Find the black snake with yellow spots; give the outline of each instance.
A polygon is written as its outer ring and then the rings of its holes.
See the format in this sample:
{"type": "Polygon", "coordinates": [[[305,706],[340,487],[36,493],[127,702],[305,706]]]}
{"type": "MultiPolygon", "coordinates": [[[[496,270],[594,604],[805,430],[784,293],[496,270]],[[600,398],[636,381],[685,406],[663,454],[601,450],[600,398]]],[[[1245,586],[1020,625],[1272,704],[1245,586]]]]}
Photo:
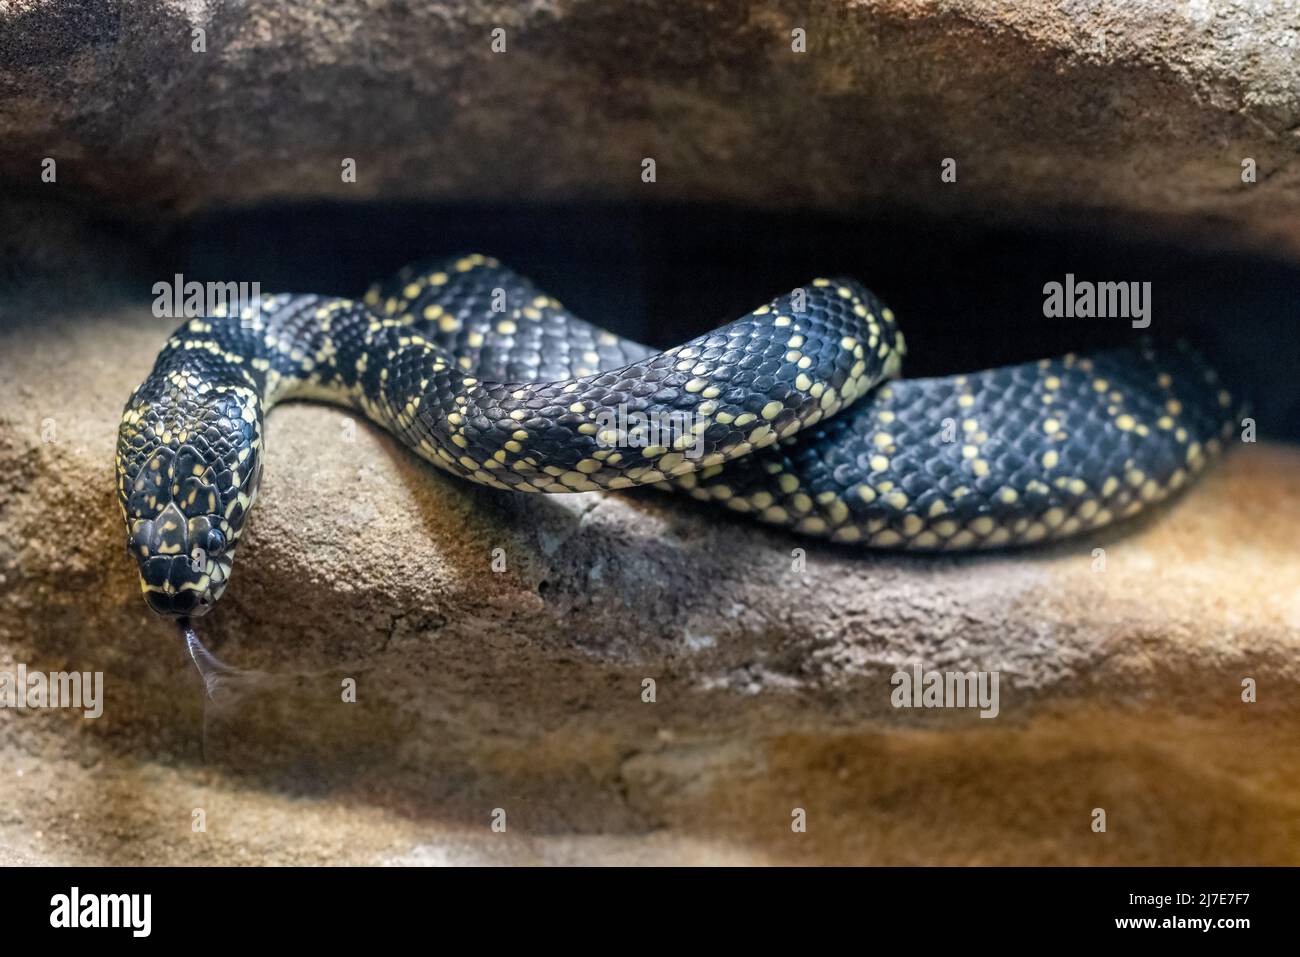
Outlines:
{"type": "Polygon", "coordinates": [[[358,302],[310,295],[276,295],[242,311],[192,318],[174,333],[124,410],[117,452],[118,495],[146,599],[155,612],[178,617],[202,614],[220,597],[230,577],[234,552],[260,483],[265,414],[280,399],[316,399],[359,410],[422,457],[460,477],[504,490],[562,492],[653,485],[670,487],[802,534],[882,549],[959,550],[1030,544],[1104,527],[1166,497],[1203,469],[1232,430],[1233,400],[1195,353],[1144,346],[932,379],[896,380],[905,346],[892,312],[854,280],[818,279],[684,345],[660,352],[589,325],[491,258],[475,254],[407,268],[358,302]]]}

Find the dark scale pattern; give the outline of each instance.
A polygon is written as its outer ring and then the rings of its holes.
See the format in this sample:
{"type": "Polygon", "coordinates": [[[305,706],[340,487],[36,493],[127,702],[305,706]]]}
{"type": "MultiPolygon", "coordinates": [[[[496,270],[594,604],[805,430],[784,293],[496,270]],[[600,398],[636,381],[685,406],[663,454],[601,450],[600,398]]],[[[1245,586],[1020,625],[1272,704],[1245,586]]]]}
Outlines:
{"type": "Polygon", "coordinates": [[[230,576],[233,554],[260,480],[263,416],[276,401],[306,397],[358,409],[421,455],[450,472],[495,487],[534,493],[653,485],[680,490],[808,535],[884,548],[965,549],[1034,543],[1104,526],[1163,498],[1201,471],[1230,433],[1237,404],[1191,351],[1141,348],[1040,362],[939,379],[895,381],[905,346],[891,311],[852,279],[818,279],[686,344],[659,353],[584,322],[490,257],[469,255],[415,265],[367,293],[366,303],[312,296],[272,296],[240,314],[194,318],[175,332],[123,415],[118,451],[119,496],[146,597],[154,610],[171,615],[203,614],[219,597],[230,576]]]}
{"type": "Polygon", "coordinates": [[[1191,351],[1135,348],[996,369],[965,376],[892,382],[850,411],[767,454],[736,462],[708,477],[682,483],[697,498],[719,501],[774,523],[789,524],[806,533],[877,546],[928,549],[963,549],[1033,543],[1103,526],[1134,514],[1184,485],[1208,463],[1231,433],[1234,409],[1231,395],[1217,388],[1213,372],[1191,351]]]}
{"type": "Polygon", "coordinates": [[[872,387],[898,365],[901,340],[890,317],[867,291],[851,281],[824,282],[781,297],[720,329],[660,354],[578,321],[522,279],[484,257],[463,257],[410,272],[368,296],[385,314],[362,392],[378,399],[367,411],[416,450],[456,474],[499,487],[556,492],[652,484],[745,456],[824,418],[872,387]],[[617,424],[638,415],[654,425],[656,439],[633,447],[622,441],[617,424]],[[543,375],[560,378],[495,380],[481,376],[543,375]]]}
{"type": "Polygon", "coordinates": [[[456,367],[485,381],[506,382],[555,381],[590,375],[598,371],[617,369],[655,354],[653,349],[613,335],[578,318],[523,277],[501,267],[494,258],[469,256],[452,260],[440,259],[405,267],[389,281],[371,287],[364,302],[380,315],[398,317],[419,330],[423,336],[456,357],[456,367]]]}

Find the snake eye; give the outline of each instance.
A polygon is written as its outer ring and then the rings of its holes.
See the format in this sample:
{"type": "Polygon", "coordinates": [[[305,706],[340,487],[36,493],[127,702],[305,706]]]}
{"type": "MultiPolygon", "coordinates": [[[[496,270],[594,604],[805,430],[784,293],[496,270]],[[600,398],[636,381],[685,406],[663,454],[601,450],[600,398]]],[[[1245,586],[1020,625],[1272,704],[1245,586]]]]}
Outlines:
{"type": "Polygon", "coordinates": [[[209,530],[206,537],[205,550],[209,556],[216,557],[221,555],[226,545],[226,538],[222,532],[215,528],[209,530]]]}

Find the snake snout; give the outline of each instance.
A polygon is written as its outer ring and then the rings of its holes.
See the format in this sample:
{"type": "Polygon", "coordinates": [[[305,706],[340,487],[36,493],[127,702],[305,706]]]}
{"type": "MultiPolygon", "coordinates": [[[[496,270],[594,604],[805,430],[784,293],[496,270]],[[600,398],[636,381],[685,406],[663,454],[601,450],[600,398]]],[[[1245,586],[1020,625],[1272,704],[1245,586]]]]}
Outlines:
{"type": "Polygon", "coordinates": [[[207,613],[221,595],[230,566],[220,560],[188,555],[155,555],[140,559],[139,566],[141,588],[147,604],[154,612],[166,617],[198,617],[207,613]]]}
{"type": "Polygon", "coordinates": [[[128,540],[128,551],[138,563],[142,590],[150,609],[166,617],[202,616],[210,609],[220,595],[228,576],[232,557],[221,534],[214,531],[206,518],[188,519],[175,503],[169,503],[155,518],[137,520],[132,524],[128,540]]]}
{"type": "Polygon", "coordinates": [[[165,617],[179,618],[200,616],[206,613],[212,604],[196,591],[188,590],[170,594],[149,590],[144,593],[145,601],[153,611],[165,617]]]}

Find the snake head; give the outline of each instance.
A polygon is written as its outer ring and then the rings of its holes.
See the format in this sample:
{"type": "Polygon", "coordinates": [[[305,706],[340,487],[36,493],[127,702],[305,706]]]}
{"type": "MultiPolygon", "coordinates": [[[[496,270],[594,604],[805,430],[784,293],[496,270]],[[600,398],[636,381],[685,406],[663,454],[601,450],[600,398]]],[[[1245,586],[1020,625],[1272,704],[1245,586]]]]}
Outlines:
{"type": "Polygon", "coordinates": [[[244,415],[244,409],[255,410],[254,397],[224,393],[210,398],[196,414],[192,397],[183,421],[207,426],[184,432],[166,402],[151,402],[137,394],[129,404],[120,427],[117,458],[118,496],[125,521],[128,553],[137,562],[143,594],[151,610],[170,618],[203,616],[221,596],[230,578],[236,544],[260,482],[260,415],[244,415]]]}

